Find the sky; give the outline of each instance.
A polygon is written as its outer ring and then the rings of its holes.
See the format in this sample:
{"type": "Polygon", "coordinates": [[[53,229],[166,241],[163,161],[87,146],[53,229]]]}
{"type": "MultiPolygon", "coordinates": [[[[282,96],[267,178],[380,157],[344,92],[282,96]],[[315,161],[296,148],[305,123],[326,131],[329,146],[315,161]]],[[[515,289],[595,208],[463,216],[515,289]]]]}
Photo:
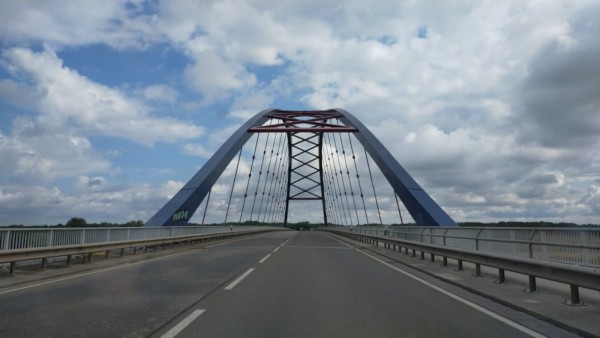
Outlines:
{"type": "Polygon", "coordinates": [[[600,224],[600,28],[600,0],[541,1],[292,1],[141,1],[4,0],[0,2],[0,224],[62,224],[72,217],[83,217],[89,222],[147,220],[183,186],[219,147],[245,120],[266,108],[293,110],[344,108],[363,122],[418,182],[456,222],[536,221],[600,224]]]}

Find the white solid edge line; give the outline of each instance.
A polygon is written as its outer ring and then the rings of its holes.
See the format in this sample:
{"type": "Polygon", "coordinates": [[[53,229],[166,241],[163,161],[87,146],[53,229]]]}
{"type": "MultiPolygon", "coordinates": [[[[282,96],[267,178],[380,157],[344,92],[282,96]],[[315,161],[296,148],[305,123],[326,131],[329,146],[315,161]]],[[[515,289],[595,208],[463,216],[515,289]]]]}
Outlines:
{"type": "Polygon", "coordinates": [[[277,252],[280,248],[279,246],[277,247],[273,250],[273,252],[277,252]]]}
{"type": "Polygon", "coordinates": [[[207,310],[201,309],[197,309],[190,314],[184,319],[171,329],[161,336],[161,338],[173,338],[183,330],[197,318],[203,313],[207,310]]]}
{"type": "Polygon", "coordinates": [[[483,313],[504,323],[516,329],[533,337],[540,338],[547,338],[547,337],[524,326],[507,318],[489,310],[468,300],[454,294],[430,283],[420,278],[377,258],[360,250],[356,249],[356,251],[361,253],[411,278],[427,286],[452,298],[483,313]]]}
{"type": "Polygon", "coordinates": [[[164,256],[153,258],[146,260],[130,263],[126,263],[122,265],[117,266],[83,273],[71,276],[56,279],[48,281],[25,286],[3,291],[0,291],[0,295],[18,291],[36,287],[68,280],[100,273],[108,271],[115,270],[132,266],[150,262],[175,256],[180,255],[193,253],[196,249],[193,250],[180,252],[164,256]]]}
{"type": "Polygon", "coordinates": [[[267,254],[266,256],[262,258],[259,262],[259,264],[261,264],[268,259],[271,255],[272,254],[267,254]]]}
{"type": "Polygon", "coordinates": [[[251,273],[254,271],[254,268],[251,268],[248,270],[227,286],[226,285],[225,290],[230,290],[232,289],[238,284],[251,273]]]}

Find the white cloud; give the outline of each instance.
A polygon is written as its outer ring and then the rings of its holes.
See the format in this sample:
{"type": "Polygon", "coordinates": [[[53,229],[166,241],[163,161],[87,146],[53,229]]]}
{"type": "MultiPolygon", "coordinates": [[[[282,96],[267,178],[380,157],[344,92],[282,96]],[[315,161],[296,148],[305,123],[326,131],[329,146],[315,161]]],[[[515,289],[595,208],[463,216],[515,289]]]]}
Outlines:
{"type": "Polygon", "coordinates": [[[178,96],[178,92],[170,86],[157,84],[159,85],[152,85],[147,87],[143,90],[143,94],[144,98],[151,101],[162,102],[172,104],[176,102],[178,96]]]}
{"type": "MultiPolygon", "coordinates": [[[[2,62],[13,78],[0,80],[0,97],[15,106],[39,112],[39,116],[19,122],[30,126],[1,136],[0,152],[13,163],[0,168],[9,178],[41,175],[28,160],[34,157],[40,168],[50,168],[52,174],[42,173],[45,181],[58,177],[97,178],[111,166],[89,146],[89,134],[124,138],[147,146],[159,141],[187,142],[179,147],[183,153],[207,158],[238,126],[213,128],[204,143],[187,141],[202,134],[202,128],[166,117],[151,117],[149,104],[175,104],[183,95],[185,85],[202,95],[202,101],[187,102],[188,108],[203,114],[215,104],[237,123],[274,104],[291,105],[286,107],[345,108],[367,124],[398,159],[436,199],[460,220],[521,218],[583,221],[597,219],[598,137],[598,76],[597,1],[435,2],[346,1],[342,4],[325,4],[321,1],[272,2],[268,1],[181,1],[158,1],[150,5],[137,2],[88,3],[86,10],[59,1],[41,4],[15,1],[3,3],[1,37],[10,46],[46,45],[45,51],[36,53],[24,48],[8,48],[2,62]],[[188,59],[183,71],[162,84],[133,85],[142,89],[136,100],[113,88],[93,81],[66,67],[51,50],[76,46],[106,44],[115,48],[142,48],[166,42],[188,59]],[[82,165],[67,160],[81,153],[82,165]],[[48,150],[52,145],[63,150],[48,150]]],[[[48,188],[47,196],[57,196],[48,188]]]]}
{"type": "Polygon", "coordinates": [[[140,15],[141,0],[87,1],[79,6],[68,0],[45,1],[41,2],[28,0],[10,0],[2,2],[2,11],[0,11],[0,21],[4,23],[0,27],[0,35],[5,41],[19,44],[25,41],[42,43],[56,48],[67,46],[103,43],[119,48],[134,47],[139,48],[161,39],[153,28],[152,17],[140,15]]]}
{"type": "Polygon", "coordinates": [[[40,128],[46,131],[53,131],[71,127],[77,128],[78,132],[86,132],[95,134],[120,137],[151,146],[156,141],[172,142],[198,137],[202,132],[202,128],[169,118],[152,118],[144,104],[128,97],[119,91],[91,81],[63,65],[61,60],[52,52],[47,50],[37,54],[30,50],[21,48],[13,48],[4,52],[6,67],[15,76],[25,76],[35,83],[34,89],[40,98],[37,107],[40,113],[36,121],[40,128]]]}

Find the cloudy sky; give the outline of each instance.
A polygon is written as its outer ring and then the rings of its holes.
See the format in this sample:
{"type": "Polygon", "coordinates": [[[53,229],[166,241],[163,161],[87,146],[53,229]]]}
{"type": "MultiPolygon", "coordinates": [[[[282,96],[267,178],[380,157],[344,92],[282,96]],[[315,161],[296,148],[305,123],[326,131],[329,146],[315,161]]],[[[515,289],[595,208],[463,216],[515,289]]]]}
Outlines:
{"type": "Polygon", "coordinates": [[[345,108],[367,125],[432,197],[457,221],[542,220],[600,224],[600,8],[600,1],[306,1],[141,1],[46,1],[4,0],[0,2],[0,224],[57,224],[77,215],[91,222],[147,220],[192,176],[231,133],[249,117],[266,108],[297,109],[345,108]]]}

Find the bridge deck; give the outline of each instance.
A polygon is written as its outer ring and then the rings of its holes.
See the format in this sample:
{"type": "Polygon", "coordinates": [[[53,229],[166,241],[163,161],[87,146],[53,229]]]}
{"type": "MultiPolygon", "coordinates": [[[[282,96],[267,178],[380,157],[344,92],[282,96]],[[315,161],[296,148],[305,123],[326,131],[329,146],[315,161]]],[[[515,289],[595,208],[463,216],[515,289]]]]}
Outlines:
{"type": "Polygon", "coordinates": [[[0,334],[7,337],[25,336],[30,337],[86,336],[95,337],[122,336],[163,336],[178,333],[177,337],[308,337],[464,336],[509,337],[529,336],[528,331],[512,321],[517,321],[553,336],[570,336],[566,332],[533,318],[496,304],[492,305],[492,312],[503,313],[501,318],[457,296],[452,296],[429,285],[441,283],[432,278],[425,283],[366,255],[324,233],[312,232],[277,232],[224,243],[201,250],[193,250],[85,274],[50,279],[36,284],[0,288],[0,334]]]}

